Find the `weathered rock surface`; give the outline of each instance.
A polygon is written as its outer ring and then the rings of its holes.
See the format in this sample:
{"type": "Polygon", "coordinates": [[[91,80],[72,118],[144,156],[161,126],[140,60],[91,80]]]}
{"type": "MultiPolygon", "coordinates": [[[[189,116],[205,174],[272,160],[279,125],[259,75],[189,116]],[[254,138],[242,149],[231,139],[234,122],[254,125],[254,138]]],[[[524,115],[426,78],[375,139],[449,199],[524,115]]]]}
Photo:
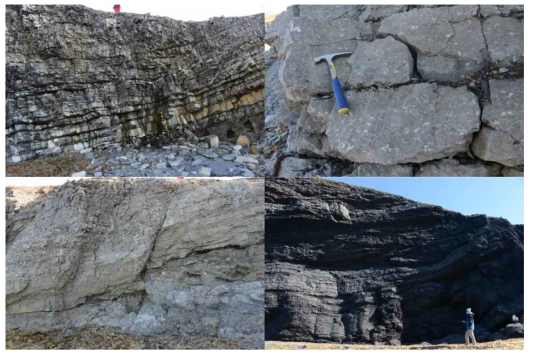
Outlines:
{"type": "Polygon", "coordinates": [[[430,177],[484,177],[499,176],[502,172],[502,166],[494,163],[485,163],[477,161],[470,163],[463,164],[462,162],[456,159],[443,159],[443,160],[422,164],[415,176],[430,177]]]}
{"type": "Polygon", "coordinates": [[[463,88],[453,88],[424,83],[415,85],[403,86],[397,89],[384,89],[361,92],[350,91],[346,93],[347,102],[352,109],[348,115],[342,116],[337,115],[335,110],[330,113],[326,133],[328,140],[330,155],[356,162],[363,162],[389,165],[401,163],[420,162],[451,156],[466,151],[473,135],[478,129],[480,112],[476,96],[463,88]]]}
{"type": "MultiPolygon", "coordinates": [[[[523,6],[484,5],[438,6],[355,5],[349,6],[296,5],[290,7],[273,21],[267,30],[266,41],[272,46],[270,55],[278,59],[267,74],[267,81],[280,89],[284,103],[269,109],[269,122],[278,124],[286,140],[268,137],[277,147],[266,147],[266,151],[284,155],[291,154],[299,159],[336,159],[355,164],[375,164],[388,166],[419,164],[447,158],[457,160],[474,152],[482,165],[494,162],[511,167],[521,166],[523,162],[523,128],[515,126],[522,140],[512,140],[508,135],[510,127],[500,127],[489,133],[491,125],[479,120],[480,112],[488,109],[492,100],[494,82],[503,81],[514,88],[521,86],[523,91],[523,6]],[[349,58],[339,58],[334,62],[349,103],[350,115],[337,115],[333,107],[331,82],[327,66],[313,63],[313,57],[336,52],[354,52],[349,58]]],[[[470,166],[456,172],[472,173],[470,166]]]]}
{"type": "Polygon", "coordinates": [[[378,30],[380,34],[388,34],[396,36],[410,45],[417,51],[420,60],[418,68],[420,73],[424,78],[431,79],[456,81],[471,73],[475,72],[480,69],[484,61],[484,52],[486,48],[480,21],[475,18],[479,6],[472,5],[470,6],[461,6],[414,9],[408,12],[394,14],[382,21],[378,30]],[[437,72],[432,68],[437,67],[437,72]]]}
{"type": "Polygon", "coordinates": [[[516,167],[504,167],[502,171],[502,175],[508,177],[523,177],[524,175],[524,167],[522,166],[518,166],[516,167]]]}
{"type": "Polygon", "coordinates": [[[514,166],[523,165],[524,161],[524,82],[522,78],[521,80],[490,80],[491,102],[483,109],[482,121],[484,125],[473,143],[472,148],[474,154],[486,161],[494,161],[509,166],[514,166]]]}
{"type": "MultiPolygon", "coordinates": [[[[476,332],[486,332],[488,338],[515,321],[513,315],[522,315],[524,307],[524,244],[523,225],[513,225],[503,219],[477,215],[468,216],[372,190],[319,179],[271,179],[266,181],[265,201],[266,221],[266,340],[326,342],[381,343],[395,344],[434,341],[456,334],[464,334],[464,309],[471,306],[476,314],[476,332]]],[[[454,342],[465,342],[463,337],[454,342]]]]}
{"type": "Polygon", "coordinates": [[[347,62],[352,66],[352,70],[346,82],[355,87],[368,87],[373,85],[384,86],[389,86],[395,84],[401,84],[409,82],[413,74],[413,59],[407,46],[395,40],[391,36],[384,39],[378,39],[372,42],[361,42],[347,62]]]}
{"type": "Polygon", "coordinates": [[[127,332],[144,335],[177,334],[184,336],[211,336],[234,339],[246,339],[261,347],[263,338],[263,296],[264,234],[263,182],[258,180],[208,181],[130,180],[118,179],[70,182],[51,191],[19,192],[17,187],[8,189],[7,210],[6,283],[6,323],[8,329],[37,330],[78,327],[91,324],[119,327],[127,332]]]}
{"type": "Polygon", "coordinates": [[[6,148],[8,161],[15,162],[39,156],[55,155],[72,150],[80,151],[113,143],[137,141],[148,136],[166,133],[173,137],[184,137],[186,129],[200,136],[214,134],[223,139],[232,139],[241,134],[258,135],[262,129],[264,117],[263,103],[264,81],[263,51],[264,25],[263,14],[237,18],[215,18],[205,22],[184,22],[156,16],[100,12],[81,6],[12,5],[6,7],[6,148]]]}
{"type": "Polygon", "coordinates": [[[500,66],[504,65],[508,65],[516,62],[523,63],[524,57],[524,29],[523,20],[510,17],[495,17],[489,18],[483,22],[483,32],[486,39],[489,54],[492,61],[500,66]]]}
{"type": "Polygon", "coordinates": [[[359,165],[354,169],[352,173],[346,174],[346,176],[367,177],[409,177],[414,175],[413,171],[413,167],[409,165],[384,165],[376,164],[364,163],[359,165]]]}

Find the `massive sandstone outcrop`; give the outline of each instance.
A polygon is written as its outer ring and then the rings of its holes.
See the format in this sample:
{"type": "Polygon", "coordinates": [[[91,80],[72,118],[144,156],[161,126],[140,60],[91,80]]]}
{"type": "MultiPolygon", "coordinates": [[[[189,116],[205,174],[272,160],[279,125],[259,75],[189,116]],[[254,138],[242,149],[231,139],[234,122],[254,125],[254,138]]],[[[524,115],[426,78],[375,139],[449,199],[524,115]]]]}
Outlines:
{"type": "Polygon", "coordinates": [[[262,347],[264,331],[264,188],[261,180],[203,181],[188,181],[111,179],[69,182],[58,188],[7,188],[6,296],[6,325],[8,329],[45,330],[93,325],[118,327],[129,333],[144,335],[168,335],[217,337],[248,340],[256,347],[262,347]]]}
{"type": "Polygon", "coordinates": [[[265,194],[266,293],[265,297],[266,319],[266,340],[369,343],[464,342],[464,310],[470,306],[476,314],[476,336],[480,341],[519,335],[523,328],[524,296],[524,244],[523,225],[513,225],[503,219],[477,215],[466,216],[435,206],[419,203],[400,197],[368,189],[320,179],[271,179],[266,181],[265,194]]]}
{"type": "Polygon", "coordinates": [[[63,152],[103,146],[113,143],[136,141],[148,135],[168,134],[174,137],[186,129],[201,135],[209,133],[218,135],[222,139],[236,139],[239,134],[259,135],[263,125],[264,70],[263,57],[264,20],[262,14],[235,18],[216,18],[203,22],[184,22],[156,16],[121,13],[117,14],[97,11],[81,6],[8,5],[6,9],[6,143],[8,161],[16,162],[38,156],[55,155],[63,152]]]}
{"type": "MultiPolygon", "coordinates": [[[[523,174],[524,117],[523,46],[523,6],[387,6],[365,5],[296,5],[290,7],[269,24],[264,38],[271,46],[267,82],[281,92],[282,100],[268,101],[268,96],[275,96],[267,86],[267,117],[273,126],[287,126],[289,132],[286,145],[278,153],[312,159],[296,164],[288,160],[282,161],[279,176],[312,176],[329,174],[326,169],[315,169],[313,159],[321,159],[321,165],[339,160],[345,163],[344,167],[331,175],[418,175],[499,176],[511,169],[523,174]],[[353,52],[352,56],[335,59],[338,75],[344,86],[350,114],[339,116],[334,102],[328,67],[325,63],[314,65],[313,57],[336,52],[353,52]],[[449,165],[445,160],[454,160],[457,164],[449,165]]],[[[266,139],[277,144],[276,139],[266,139]]]]}

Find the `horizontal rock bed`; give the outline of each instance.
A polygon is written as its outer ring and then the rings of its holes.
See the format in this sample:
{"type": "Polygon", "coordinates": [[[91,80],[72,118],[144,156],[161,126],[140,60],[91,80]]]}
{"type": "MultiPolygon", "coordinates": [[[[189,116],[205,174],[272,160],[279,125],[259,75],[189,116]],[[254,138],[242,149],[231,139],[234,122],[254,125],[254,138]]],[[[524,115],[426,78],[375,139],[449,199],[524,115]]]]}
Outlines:
{"type": "Polygon", "coordinates": [[[116,13],[98,11],[79,5],[11,5],[6,7],[6,162],[19,162],[38,157],[55,156],[73,151],[99,148],[113,144],[135,143],[148,136],[169,133],[173,138],[186,137],[185,131],[189,130],[200,136],[214,134],[225,140],[233,140],[241,134],[259,137],[263,125],[264,67],[262,55],[264,50],[264,22],[262,14],[230,18],[218,17],[202,22],[187,22],[146,14],[116,13]]]}

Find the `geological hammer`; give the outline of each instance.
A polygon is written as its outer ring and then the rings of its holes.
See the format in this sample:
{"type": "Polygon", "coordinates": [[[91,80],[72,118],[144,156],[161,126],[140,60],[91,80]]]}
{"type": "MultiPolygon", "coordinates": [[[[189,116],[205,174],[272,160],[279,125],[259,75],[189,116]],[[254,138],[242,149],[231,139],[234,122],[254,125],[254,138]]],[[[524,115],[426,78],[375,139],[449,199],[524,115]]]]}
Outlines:
{"type": "Polygon", "coordinates": [[[335,65],[333,63],[333,59],[337,57],[345,56],[349,56],[353,53],[347,52],[339,53],[329,54],[313,58],[315,64],[317,64],[324,60],[328,63],[332,80],[332,84],[335,98],[339,114],[348,114],[349,110],[344,94],[341,84],[337,76],[335,65]]]}

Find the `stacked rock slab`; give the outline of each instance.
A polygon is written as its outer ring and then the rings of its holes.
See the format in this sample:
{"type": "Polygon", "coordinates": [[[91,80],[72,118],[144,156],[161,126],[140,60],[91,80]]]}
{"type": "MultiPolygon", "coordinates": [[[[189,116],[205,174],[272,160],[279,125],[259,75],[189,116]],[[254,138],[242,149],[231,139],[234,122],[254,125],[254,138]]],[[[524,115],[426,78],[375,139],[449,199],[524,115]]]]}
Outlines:
{"type": "Polygon", "coordinates": [[[289,134],[285,154],[300,155],[300,159],[334,159],[367,165],[373,175],[404,175],[397,165],[411,165],[411,176],[423,171],[439,174],[439,170],[424,169],[425,164],[438,165],[440,160],[454,160],[461,163],[447,172],[460,176],[483,176],[502,175],[504,170],[523,171],[523,100],[523,6],[450,6],[294,5],[279,15],[268,27],[265,37],[277,59],[271,66],[279,66],[278,77],[284,103],[278,104],[278,111],[268,108],[271,117],[288,126],[289,134]],[[354,52],[349,58],[338,58],[335,62],[339,77],[344,86],[350,114],[342,115],[337,114],[327,65],[314,65],[313,57],[336,52],[354,52]],[[292,111],[289,115],[285,106],[292,111]]]}
{"type": "Polygon", "coordinates": [[[149,135],[167,132],[178,134],[186,128],[200,135],[215,134],[222,139],[236,139],[240,133],[256,135],[262,130],[264,80],[263,47],[264,27],[262,15],[233,18],[216,18],[203,22],[184,22],[156,16],[122,13],[116,14],[97,11],[81,6],[67,6],[17,5],[6,7],[6,100],[7,160],[14,162],[38,156],[54,155],[71,150],[81,151],[85,149],[142,138],[149,135]]]}
{"type": "Polygon", "coordinates": [[[434,206],[419,203],[400,197],[372,190],[319,179],[267,179],[265,190],[266,292],[265,298],[266,318],[266,340],[395,344],[429,342],[464,342],[463,321],[465,308],[472,307],[476,315],[476,336],[480,341],[506,337],[499,330],[516,322],[514,317],[524,314],[524,244],[523,225],[516,226],[503,219],[477,215],[466,216],[434,206]]]}
{"type": "Polygon", "coordinates": [[[248,340],[258,348],[262,347],[264,328],[264,227],[263,182],[258,180],[204,181],[129,180],[128,179],[69,182],[56,189],[10,188],[7,193],[6,299],[6,328],[36,331],[94,325],[118,327],[127,332],[142,335],[168,335],[216,337],[248,340]]]}

